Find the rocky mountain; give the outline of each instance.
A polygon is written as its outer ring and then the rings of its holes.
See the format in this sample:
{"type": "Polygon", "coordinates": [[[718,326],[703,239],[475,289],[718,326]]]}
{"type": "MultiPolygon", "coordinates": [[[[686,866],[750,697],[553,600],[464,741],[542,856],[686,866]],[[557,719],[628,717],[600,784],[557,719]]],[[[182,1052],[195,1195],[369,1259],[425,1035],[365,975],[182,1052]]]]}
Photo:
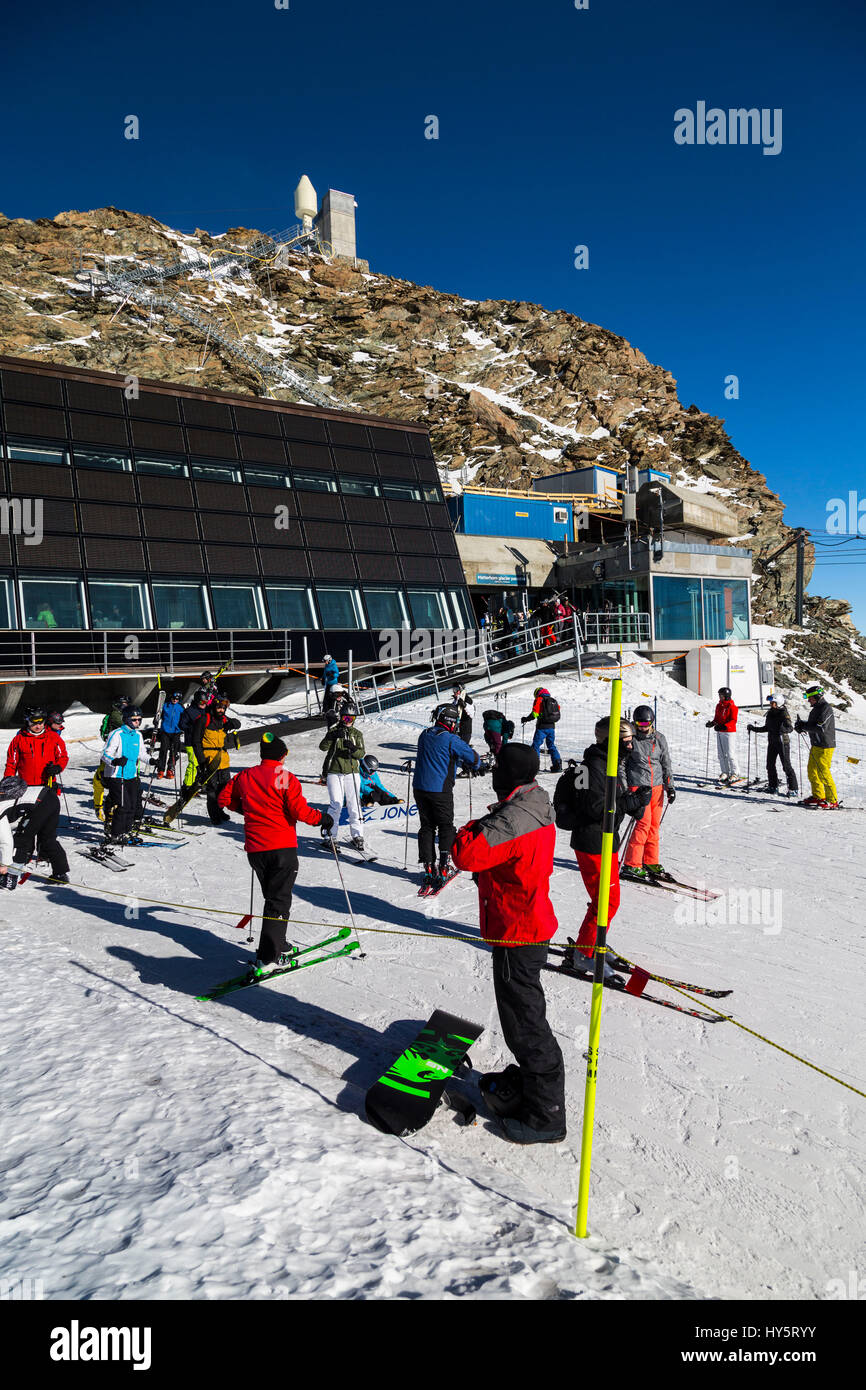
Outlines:
{"type": "MultiPolygon", "coordinates": [[[[302,372],[321,394],[366,411],[428,422],[437,458],[457,486],[470,479],[477,484],[527,486],[532,478],[592,462],[662,466],[676,481],[713,490],[741,521],[733,541],[752,547],[755,557],[754,616],[757,621],[787,629],[793,623],[795,547],[769,560],[792,534],[783,521],[784,504],[730,441],[722,420],[680,403],[674,378],[622,338],[565,312],[507,300],[473,301],[343,263],[276,248],[251,260],[225,261],[227,251],[254,247],[262,234],[238,227],[215,239],[201,230],[186,236],[147,217],[110,207],[31,221],[0,217],[0,343],[5,353],[213,388],[300,399],[297,388],[275,384],[281,366],[302,372]],[[159,299],[147,305],[147,289],[134,298],[93,288],[87,273],[119,275],[142,265],[166,265],[187,262],[183,272],[151,287],[159,299]],[[202,322],[220,329],[221,340],[207,339],[202,322]],[[243,340],[247,361],[231,349],[243,340]]],[[[778,670],[794,687],[819,674],[833,681],[839,701],[847,704],[850,689],[866,694],[866,641],[855,631],[846,600],[807,596],[807,627],[785,633],[778,670]]],[[[813,569],[814,548],[807,543],[807,581],[813,569]]]]}

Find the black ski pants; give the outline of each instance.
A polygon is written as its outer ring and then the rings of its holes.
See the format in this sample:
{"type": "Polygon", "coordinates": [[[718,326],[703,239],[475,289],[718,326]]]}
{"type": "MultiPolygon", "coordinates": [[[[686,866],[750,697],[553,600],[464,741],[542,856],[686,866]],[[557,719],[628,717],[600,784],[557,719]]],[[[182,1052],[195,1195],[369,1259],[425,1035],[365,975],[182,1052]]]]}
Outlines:
{"type": "Polygon", "coordinates": [[[27,806],[24,814],[18,821],[14,833],[14,850],[15,860],[18,864],[29,862],[36,848],[39,858],[50,862],[52,875],[69,873],[69,864],[65,851],[56,838],[60,812],[60,797],[53,789],[46,788],[37,802],[27,806]]]}
{"type": "Polygon", "coordinates": [[[106,813],[106,824],[110,823],[111,839],[119,839],[129,834],[132,828],[133,822],[141,819],[143,812],[142,789],[139,777],[125,779],[115,777],[107,780],[105,784],[107,801],[109,809],[106,813]]]}
{"type": "Polygon", "coordinates": [[[287,925],[292,903],[292,891],[298,871],[298,854],[296,848],[281,848],[273,850],[249,852],[247,856],[264,894],[263,919],[258,948],[259,959],[266,964],[273,963],[288,948],[287,937],[287,925]]]}
{"type": "Polygon", "coordinates": [[[533,1128],[544,1129],[565,1126],[565,1076],[562,1052],[546,1019],[546,1003],[540,975],[548,954],[547,942],[525,946],[494,947],[492,952],[494,990],[504,1039],[520,1068],[523,1087],[523,1102],[520,1117],[533,1128]]]}
{"type": "Polygon", "coordinates": [[[170,733],[159,731],[160,748],[157,771],[162,774],[168,770],[173,770],[180,752],[180,732],[170,733]]]}
{"type": "Polygon", "coordinates": [[[772,787],[778,786],[779,782],[776,765],[777,756],[781,761],[782,767],[786,777],[789,790],[798,790],[798,782],[790,758],[790,741],[770,738],[768,743],[767,760],[767,768],[768,784],[772,787]]]}
{"type": "Polygon", "coordinates": [[[212,824],[218,825],[227,821],[231,818],[218,804],[218,797],[220,793],[231,780],[231,774],[228,768],[218,770],[211,775],[206,784],[206,802],[209,818],[212,824]]]}
{"type": "Polygon", "coordinates": [[[418,847],[419,851],[419,862],[423,865],[434,863],[436,858],[436,837],[438,833],[440,863],[444,863],[450,854],[455,838],[453,787],[440,792],[428,792],[415,789],[414,795],[419,815],[418,847]]]}

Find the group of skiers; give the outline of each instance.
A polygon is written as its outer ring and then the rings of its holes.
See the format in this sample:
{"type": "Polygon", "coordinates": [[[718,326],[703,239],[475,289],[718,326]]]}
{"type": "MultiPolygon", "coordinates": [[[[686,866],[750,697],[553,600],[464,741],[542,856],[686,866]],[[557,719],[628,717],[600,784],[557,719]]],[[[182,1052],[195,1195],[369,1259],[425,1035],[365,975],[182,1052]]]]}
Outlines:
{"type": "MultiPolygon", "coordinates": [[[[563,1053],[547,1022],[541,975],[558,924],[549,895],[557,828],[566,829],[589,900],[573,949],[577,969],[589,972],[597,936],[610,719],[597,720],[594,741],[564,772],[553,732],[561,710],[548,688],[536,687],[531,710],[520,722],[536,726],[531,746],[513,742],[514,726],[498,708],[483,712],[483,731],[489,753],[483,757],[471,746],[473,702],[459,684],[447,703],[438,705],[404,769],[411,772],[419,819],[418,848],[424,891],[436,891],[461,869],[472,874],[478,888],[481,936],[491,944],[494,989],[503,1035],[516,1063],[482,1078],[482,1088],[508,1139],[519,1144],[556,1143],[566,1136],[563,1053]],[[471,778],[492,770],[494,803],[457,829],[454,812],[454,779],[461,769],[471,778]],[[538,781],[545,746],[558,779],[551,797],[538,781]]],[[[232,812],[243,816],[245,853],[264,895],[262,927],[252,978],[291,960],[295,948],[288,942],[288,926],[298,869],[297,822],[319,828],[327,848],[338,854],[335,832],[345,807],[351,847],[363,851],[363,799],[397,801],[378,780],[378,760],[366,753],[357,704],[340,684],[335,662],[326,685],[322,780],[330,798],[326,811],[308,805],[297,777],[287,768],[288,745],[269,731],[260,739],[258,764],[230,776],[225,738],[239,727],[208,671],[185,710],[180,692],[169,694],[155,724],[159,755],[150,760],[141,729],[142,711],[126,699],[118,700],[103,724],[105,742],[97,775],[107,843],[142,843],[135,831],[143,816],[142,768],[153,760],[155,777],[174,777],[182,738],[188,752],[183,801],[203,791],[211,823],[222,824],[232,812]]],[[[14,887],[34,852],[50,861],[54,883],[68,883],[68,860],[56,837],[60,806],[56,780],[68,764],[61,716],[33,708],[10,745],[0,793],[0,886],[14,887]]],[[[677,798],[669,747],[648,704],[621,721],[608,919],[611,924],[620,904],[620,877],[640,881],[667,874],[660,862],[660,828],[664,809],[677,798]],[[633,819],[620,871],[620,829],[625,816],[633,819]]],[[[813,794],[803,805],[828,808],[838,804],[830,770],[835,741],[834,718],[819,686],[808,688],[809,719],[792,722],[784,705],[772,695],[763,725],[748,730],[768,733],[768,786],[777,788],[777,759],[793,792],[798,789],[787,746],[794,728],[810,737],[809,776],[813,794]]],[[[738,712],[729,688],[723,686],[710,728],[716,728],[723,781],[732,786],[740,779],[732,746],[738,712]]]]}

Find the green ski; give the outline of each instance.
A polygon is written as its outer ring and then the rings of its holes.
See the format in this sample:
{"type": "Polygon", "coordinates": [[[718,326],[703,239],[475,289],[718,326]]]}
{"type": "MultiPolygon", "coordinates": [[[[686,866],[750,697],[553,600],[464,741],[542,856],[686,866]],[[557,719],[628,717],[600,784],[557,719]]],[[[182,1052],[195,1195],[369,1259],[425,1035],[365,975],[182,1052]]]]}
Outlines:
{"type": "Polygon", "coordinates": [[[342,927],[334,934],[316,943],[297,950],[288,964],[263,971],[257,975],[252,967],[243,974],[222,982],[203,995],[196,997],[199,1002],[208,1002],[218,999],[231,992],[251,986],[260,984],[280,976],[350,954],[361,947],[358,941],[345,941],[351,934],[351,927],[342,927]],[[337,942],[344,943],[336,950],[325,952],[325,948],[337,942]]]}

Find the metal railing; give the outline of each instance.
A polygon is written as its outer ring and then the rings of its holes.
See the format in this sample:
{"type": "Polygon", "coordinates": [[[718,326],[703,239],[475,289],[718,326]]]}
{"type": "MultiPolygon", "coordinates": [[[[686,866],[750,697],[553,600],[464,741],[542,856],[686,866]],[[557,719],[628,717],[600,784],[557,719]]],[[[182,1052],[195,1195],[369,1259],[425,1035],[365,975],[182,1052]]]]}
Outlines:
{"type": "MultiPolygon", "coordinates": [[[[488,630],[471,630],[464,633],[464,641],[471,646],[471,652],[452,660],[446,654],[437,660],[435,650],[432,659],[390,666],[386,672],[373,672],[370,676],[352,682],[353,695],[365,712],[383,711],[400,705],[428,699],[444,702],[457,682],[479,690],[490,686],[502,679],[520,676],[524,670],[531,671],[572,659],[579,661],[582,643],[575,619],[569,622],[528,625],[494,637],[488,630]]],[[[436,633],[434,637],[442,639],[443,652],[453,645],[455,633],[436,633]]]]}
{"type": "Polygon", "coordinates": [[[290,666],[293,644],[288,630],[202,630],[196,629],[141,631],[136,632],[47,630],[0,634],[0,670],[7,681],[18,676],[25,679],[52,674],[90,674],[101,677],[117,674],[177,673],[189,668],[191,673],[208,667],[232,669],[279,669],[290,666]]]}
{"type": "Polygon", "coordinates": [[[588,612],[576,615],[584,645],[588,647],[614,645],[621,643],[638,644],[648,644],[650,640],[650,614],[645,612],[625,613],[588,612]]]}

